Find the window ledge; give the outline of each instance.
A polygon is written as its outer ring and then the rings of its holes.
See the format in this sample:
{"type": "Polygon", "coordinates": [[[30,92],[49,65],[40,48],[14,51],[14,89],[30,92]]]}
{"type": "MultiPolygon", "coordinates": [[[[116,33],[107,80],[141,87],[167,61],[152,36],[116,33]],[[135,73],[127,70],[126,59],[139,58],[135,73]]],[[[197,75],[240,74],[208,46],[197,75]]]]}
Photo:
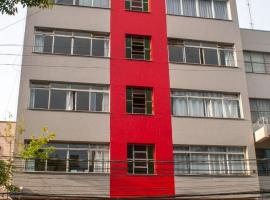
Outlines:
{"type": "Polygon", "coordinates": [[[65,56],[74,57],[78,57],[93,58],[99,58],[106,59],[110,59],[110,57],[95,56],[81,55],[64,54],[56,53],[48,53],[36,52],[34,51],[31,53],[41,55],[57,56],[65,56]]]}
{"type": "Polygon", "coordinates": [[[106,176],[110,175],[109,171],[108,173],[104,172],[103,173],[101,172],[65,172],[49,171],[23,171],[23,173],[30,174],[47,174],[62,175],[87,175],[91,176],[100,175],[106,176]]]}
{"type": "Polygon", "coordinates": [[[125,9],[125,11],[137,13],[141,13],[150,14],[152,12],[148,11],[139,11],[133,10],[125,9]]]}
{"type": "Polygon", "coordinates": [[[129,61],[133,61],[146,62],[152,62],[152,60],[147,60],[139,59],[125,58],[125,60],[129,61]]]}
{"type": "Polygon", "coordinates": [[[180,177],[205,177],[205,178],[209,177],[214,178],[212,177],[221,178],[230,178],[234,177],[245,178],[251,177],[254,175],[248,174],[219,174],[221,175],[215,174],[176,174],[173,176],[180,177]]]}
{"type": "Polygon", "coordinates": [[[99,9],[110,10],[110,7],[106,8],[107,7],[102,7],[90,6],[76,5],[72,5],[57,3],[52,4],[55,6],[55,5],[60,6],[70,6],[74,7],[87,8],[99,9]]]}
{"type": "Polygon", "coordinates": [[[206,117],[192,116],[182,116],[172,115],[172,117],[179,118],[189,118],[193,119],[191,118],[196,119],[204,119],[219,120],[230,120],[243,121],[247,121],[243,118],[224,118],[210,117],[206,117]]]}
{"type": "Polygon", "coordinates": [[[27,108],[28,110],[35,111],[45,111],[60,112],[65,112],[80,113],[84,113],[99,114],[110,114],[110,112],[101,112],[85,111],[79,111],[69,110],[65,110],[49,109],[41,109],[27,108]]]}
{"type": "Polygon", "coordinates": [[[126,113],[127,115],[134,116],[140,116],[145,117],[143,116],[147,117],[151,117],[155,115],[153,114],[147,114],[133,113],[126,113]]]}
{"type": "Polygon", "coordinates": [[[250,72],[245,72],[248,74],[262,75],[270,75],[270,73],[264,73],[250,72]]]}
{"type": "Polygon", "coordinates": [[[157,174],[132,174],[128,173],[127,175],[133,177],[138,177],[136,176],[141,177],[151,177],[159,175],[157,174]]]}
{"type": "Polygon", "coordinates": [[[179,62],[169,61],[169,64],[173,64],[184,65],[192,65],[196,66],[211,67],[220,68],[225,69],[223,68],[228,69],[239,69],[239,67],[235,66],[227,66],[217,65],[203,64],[189,63],[179,62]]]}
{"type": "Polygon", "coordinates": [[[194,16],[188,16],[184,15],[170,14],[166,13],[166,15],[171,16],[182,17],[193,18],[197,19],[212,20],[219,21],[230,22],[230,23],[234,21],[231,19],[225,19],[211,18],[202,17],[194,16]]]}

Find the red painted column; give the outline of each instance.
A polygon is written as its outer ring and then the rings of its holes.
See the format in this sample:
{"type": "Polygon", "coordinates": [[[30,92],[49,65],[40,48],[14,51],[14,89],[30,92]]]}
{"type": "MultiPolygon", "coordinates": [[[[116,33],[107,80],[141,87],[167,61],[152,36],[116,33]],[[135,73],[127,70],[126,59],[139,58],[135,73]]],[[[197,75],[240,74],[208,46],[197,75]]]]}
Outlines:
{"type": "Polygon", "coordinates": [[[110,184],[110,193],[111,197],[159,196],[175,195],[174,189],[173,160],[173,155],[170,102],[170,95],[168,61],[167,44],[166,18],[165,9],[165,1],[156,0],[150,1],[150,12],[148,13],[125,11],[125,0],[111,0],[111,50],[110,73],[111,97],[111,107],[110,132],[111,147],[110,156],[112,161],[111,165],[110,184]],[[132,175],[128,174],[127,165],[127,144],[155,144],[155,175],[132,175]],[[140,115],[132,115],[126,113],[126,86],[131,86],[148,87],[153,88],[153,108],[154,112],[152,116],[140,115]],[[125,58],[125,34],[151,36],[151,61],[143,61],[129,60],[125,58]]]}

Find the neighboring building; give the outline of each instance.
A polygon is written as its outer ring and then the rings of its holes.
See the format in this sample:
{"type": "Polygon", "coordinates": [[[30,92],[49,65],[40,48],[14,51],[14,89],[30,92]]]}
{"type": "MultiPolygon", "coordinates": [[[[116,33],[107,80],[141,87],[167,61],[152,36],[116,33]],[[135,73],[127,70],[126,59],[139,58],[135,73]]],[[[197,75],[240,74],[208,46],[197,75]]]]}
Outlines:
{"type": "MultiPolygon", "coordinates": [[[[14,147],[15,135],[16,127],[16,123],[14,122],[4,121],[0,121],[0,160],[8,161],[12,159],[14,147]]],[[[2,187],[0,185],[0,199],[8,199],[7,194],[5,194],[6,190],[2,187]]]]}
{"type": "Polygon", "coordinates": [[[250,105],[252,117],[253,126],[255,134],[255,145],[257,157],[258,169],[261,190],[265,191],[269,191],[270,187],[270,137],[269,139],[270,131],[270,91],[269,89],[270,83],[270,31],[259,31],[247,30],[243,29],[241,32],[244,54],[244,59],[246,67],[248,91],[250,100],[250,105]]]}
{"type": "Polygon", "coordinates": [[[115,197],[206,195],[222,194],[219,198],[257,197],[260,190],[256,161],[252,122],[257,120],[252,109],[252,121],[249,103],[249,98],[267,98],[268,75],[262,75],[263,79],[253,85],[260,75],[246,74],[246,69],[251,71],[262,70],[254,67],[251,60],[244,60],[243,51],[262,51],[269,52],[269,45],[261,49],[269,36],[259,37],[261,32],[240,30],[237,17],[236,2],[232,0],[174,0],[160,1],[138,0],[120,0],[116,1],[102,0],[56,0],[54,7],[48,10],[28,9],[26,24],[18,113],[18,119],[24,119],[26,131],[25,141],[29,140],[32,133],[38,133],[40,128],[45,125],[57,135],[56,140],[51,144],[57,148],[47,161],[30,160],[25,163],[25,169],[15,174],[14,181],[16,185],[23,187],[23,191],[42,195],[69,195],[115,197]],[[261,45],[253,45],[255,40],[260,40],[261,45]],[[265,87],[265,93],[256,89],[265,87]]]}
{"type": "Polygon", "coordinates": [[[1,121],[0,124],[0,159],[2,160],[6,160],[10,159],[13,155],[14,146],[14,142],[16,127],[16,122],[1,121]]]}

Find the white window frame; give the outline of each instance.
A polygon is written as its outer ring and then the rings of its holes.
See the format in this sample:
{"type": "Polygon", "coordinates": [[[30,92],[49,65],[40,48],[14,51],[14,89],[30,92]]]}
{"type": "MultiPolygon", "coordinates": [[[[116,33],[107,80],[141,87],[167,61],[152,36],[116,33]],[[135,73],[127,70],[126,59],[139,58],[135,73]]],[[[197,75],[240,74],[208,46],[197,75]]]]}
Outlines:
{"type": "MultiPolygon", "coordinates": [[[[248,174],[247,169],[248,171],[248,168],[246,160],[246,152],[245,147],[235,147],[238,148],[242,148],[243,152],[235,152],[229,151],[230,146],[222,146],[220,147],[227,149],[223,152],[217,152],[219,151],[214,152],[207,150],[209,151],[193,151],[192,152],[191,147],[205,147],[209,148],[210,147],[215,147],[213,146],[191,146],[179,145],[175,145],[175,147],[185,147],[189,149],[187,150],[182,150],[184,151],[178,150],[173,149],[173,155],[188,155],[189,160],[188,162],[189,166],[188,173],[184,173],[178,172],[175,169],[175,175],[190,174],[188,175],[197,174],[221,175],[228,175],[239,174],[246,175],[248,174]],[[208,167],[208,172],[204,173],[192,173],[191,164],[192,161],[191,156],[194,155],[207,155],[208,161],[207,159],[208,167]],[[212,155],[225,155],[225,167],[224,173],[215,173],[211,168],[211,160],[210,156],[212,155]],[[242,173],[234,173],[234,171],[232,171],[232,166],[230,166],[230,161],[229,156],[232,155],[239,155],[243,156],[243,160],[244,166],[243,164],[244,172],[242,173]]],[[[174,158],[175,165],[178,165],[182,162],[178,163],[174,158]]]]}

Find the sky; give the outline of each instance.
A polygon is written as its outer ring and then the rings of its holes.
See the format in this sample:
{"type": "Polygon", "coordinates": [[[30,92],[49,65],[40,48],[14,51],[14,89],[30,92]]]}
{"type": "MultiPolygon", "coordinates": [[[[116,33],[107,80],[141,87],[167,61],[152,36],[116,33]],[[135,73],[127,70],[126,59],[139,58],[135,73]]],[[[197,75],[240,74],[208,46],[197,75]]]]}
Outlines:
{"type": "MultiPolygon", "coordinates": [[[[12,120],[15,121],[16,119],[20,77],[20,68],[23,43],[24,33],[26,14],[26,9],[19,6],[18,8],[18,12],[15,16],[1,15],[0,13],[0,121],[12,120]]],[[[270,14],[269,10],[270,6],[270,0],[249,0],[251,4],[251,13],[254,26],[254,29],[262,30],[266,30],[270,31],[270,14]]],[[[236,0],[237,2],[239,21],[241,28],[251,28],[250,23],[249,11],[247,5],[247,0],[236,0]]]]}

